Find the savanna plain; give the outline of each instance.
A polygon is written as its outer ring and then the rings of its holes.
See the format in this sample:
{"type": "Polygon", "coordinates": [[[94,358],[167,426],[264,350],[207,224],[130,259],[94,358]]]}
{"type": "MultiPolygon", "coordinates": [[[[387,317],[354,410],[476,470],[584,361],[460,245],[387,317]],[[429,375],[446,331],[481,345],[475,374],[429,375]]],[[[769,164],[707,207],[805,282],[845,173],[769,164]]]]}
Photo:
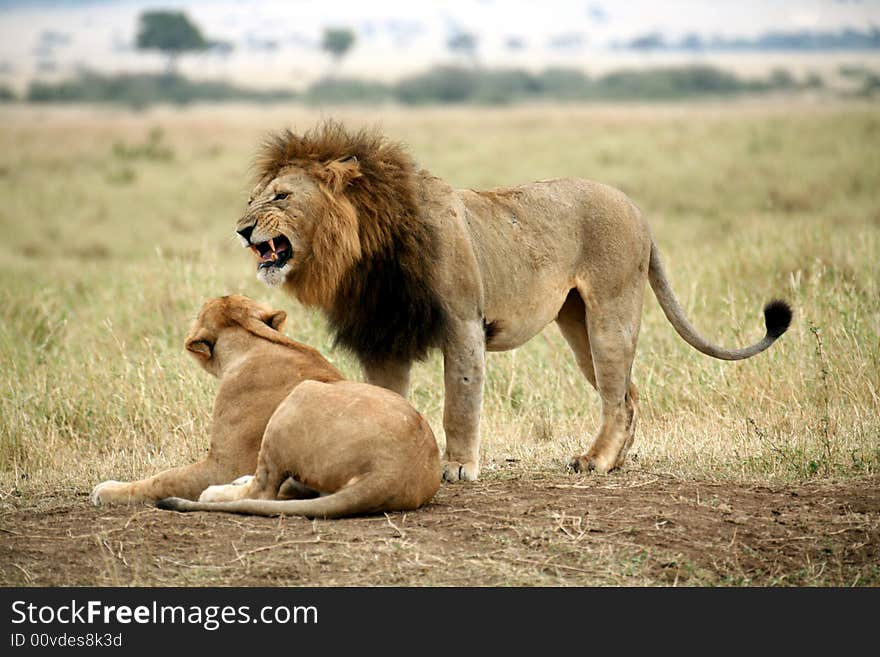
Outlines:
{"type": "MultiPolygon", "coordinates": [[[[530,106],[513,108],[314,110],[296,106],[129,110],[8,106],[0,110],[0,581],[4,585],[879,585],[880,571],[880,115],[876,104],[769,100],[685,105],[530,106]],[[517,351],[489,354],[483,416],[483,474],[476,484],[445,484],[430,505],[417,511],[331,521],[162,512],[149,506],[94,508],[87,499],[91,486],[108,478],[127,480],[195,460],[204,452],[216,382],[185,356],[182,340],[203,299],[239,292],[288,311],[287,335],[316,347],[353,379],[361,377],[353,358],[335,346],[321,316],[255,280],[253,261],[234,239],[233,224],[246,205],[252,160],[263,134],[286,126],[305,130],[327,115],[353,126],[378,125],[390,138],[405,142],[421,164],[458,187],[483,188],[562,176],[589,177],[622,188],[647,214],[674,287],[692,322],[713,341],[730,347],[748,344],[763,335],[762,303],[785,297],[795,309],[792,328],[768,351],[748,361],[727,364],[698,354],[678,337],[648,292],[633,377],[642,399],[635,445],[623,469],[604,476],[566,473],[566,459],[585,450],[598,423],[598,395],[587,385],[554,325],[517,351]]],[[[437,353],[415,369],[411,397],[442,442],[442,364],[437,353]]]]}

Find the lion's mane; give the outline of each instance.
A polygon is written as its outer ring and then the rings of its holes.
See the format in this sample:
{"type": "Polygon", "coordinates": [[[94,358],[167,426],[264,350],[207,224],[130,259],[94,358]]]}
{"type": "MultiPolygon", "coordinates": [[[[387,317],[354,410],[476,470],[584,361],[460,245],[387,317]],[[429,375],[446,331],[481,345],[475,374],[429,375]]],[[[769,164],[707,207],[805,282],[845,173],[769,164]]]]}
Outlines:
{"type": "Polygon", "coordinates": [[[328,121],[299,136],[288,129],[267,137],[255,165],[259,179],[273,178],[289,165],[304,169],[316,182],[324,195],[326,212],[317,222],[308,259],[313,274],[291,280],[289,284],[299,299],[324,307],[337,343],[353,351],[364,363],[424,359],[429,348],[441,345],[445,329],[444,308],[434,289],[432,272],[436,263],[437,237],[432,229],[420,220],[416,197],[416,166],[401,144],[394,143],[373,130],[348,131],[338,122],[328,121]],[[348,173],[355,158],[357,166],[354,176],[348,173]]]}

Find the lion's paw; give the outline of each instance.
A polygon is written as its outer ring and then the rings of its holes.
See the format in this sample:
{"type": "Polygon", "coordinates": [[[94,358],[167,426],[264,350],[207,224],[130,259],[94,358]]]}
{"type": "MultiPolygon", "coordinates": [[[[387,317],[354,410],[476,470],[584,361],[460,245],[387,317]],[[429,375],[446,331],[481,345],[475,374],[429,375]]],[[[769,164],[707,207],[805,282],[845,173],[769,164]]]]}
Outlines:
{"type": "Polygon", "coordinates": [[[462,463],[454,461],[443,461],[442,479],[447,482],[466,481],[474,481],[478,479],[480,471],[479,463],[475,462],[468,462],[462,463]]]}
{"type": "Polygon", "coordinates": [[[103,506],[115,503],[125,503],[129,501],[127,493],[128,483],[113,480],[109,480],[96,485],[91,492],[90,500],[94,506],[103,506]]]}
{"type": "Polygon", "coordinates": [[[231,485],[239,486],[249,484],[253,480],[254,476],[252,475],[244,475],[231,482],[231,485]]]}

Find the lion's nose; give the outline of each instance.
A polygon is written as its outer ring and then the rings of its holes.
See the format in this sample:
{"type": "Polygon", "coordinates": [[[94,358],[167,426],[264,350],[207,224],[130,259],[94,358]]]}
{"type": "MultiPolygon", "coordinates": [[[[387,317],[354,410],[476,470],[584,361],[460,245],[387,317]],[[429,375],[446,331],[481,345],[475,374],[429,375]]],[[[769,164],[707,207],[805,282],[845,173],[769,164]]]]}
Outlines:
{"type": "Polygon", "coordinates": [[[254,225],[252,225],[236,231],[241,237],[249,243],[250,243],[250,238],[252,233],[254,229],[254,225]]]}

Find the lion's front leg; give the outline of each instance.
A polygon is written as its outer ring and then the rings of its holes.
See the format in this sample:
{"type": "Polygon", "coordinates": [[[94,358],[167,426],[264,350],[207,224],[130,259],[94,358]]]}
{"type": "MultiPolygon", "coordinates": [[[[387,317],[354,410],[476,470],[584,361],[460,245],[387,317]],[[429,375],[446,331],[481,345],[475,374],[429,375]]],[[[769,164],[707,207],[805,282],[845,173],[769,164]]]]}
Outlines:
{"type": "Polygon", "coordinates": [[[479,450],[480,446],[479,426],[483,389],[485,354],[485,336],[482,321],[451,322],[444,350],[444,376],[445,390],[444,427],[446,435],[446,452],[443,467],[444,481],[477,480],[480,470],[479,450]]]}

